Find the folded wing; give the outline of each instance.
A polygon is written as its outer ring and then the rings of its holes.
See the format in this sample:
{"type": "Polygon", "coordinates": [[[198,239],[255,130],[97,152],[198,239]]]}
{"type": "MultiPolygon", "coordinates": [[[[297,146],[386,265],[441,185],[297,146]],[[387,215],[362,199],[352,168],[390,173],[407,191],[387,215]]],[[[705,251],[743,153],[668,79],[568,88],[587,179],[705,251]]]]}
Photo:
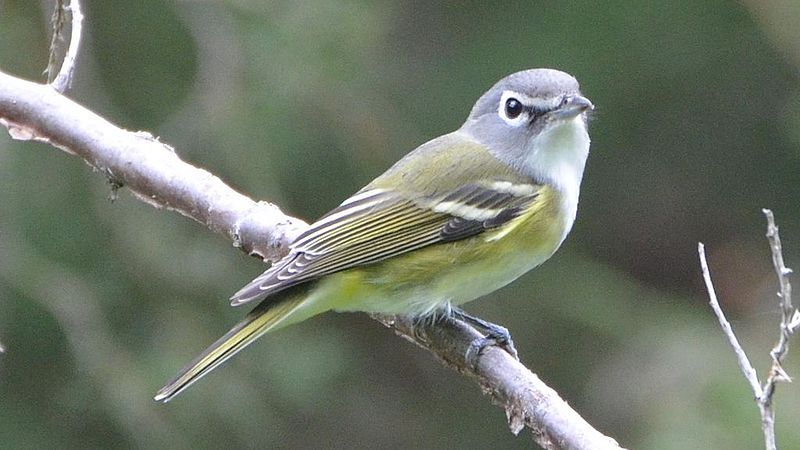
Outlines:
{"type": "Polygon", "coordinates": [[[464,239],[500,226],[516,217],[536,200],[539,190],[538,185],[513,183],[506,181],[486,181],[467,184],[443,194],[413,200],[398,192],[382,189],[373,189],[360,192],[347,200],[313,224],[292,243],[290,253],[260,276],[244,287],[232,297],[232,305],[240,305],[258,299],[298,284],[332,273],[375,262],[430,245],[464,239]]]}

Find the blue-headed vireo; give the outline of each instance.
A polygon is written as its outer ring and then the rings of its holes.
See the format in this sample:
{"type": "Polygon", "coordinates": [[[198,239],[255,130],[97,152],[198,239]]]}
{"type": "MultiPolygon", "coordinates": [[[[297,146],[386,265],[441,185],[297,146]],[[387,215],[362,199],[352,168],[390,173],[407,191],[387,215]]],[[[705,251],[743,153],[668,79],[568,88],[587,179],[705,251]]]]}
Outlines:
{"type": "Polygon", "coordinates": [[[267,332],[277,330],[326,311],[358,311],[389,315],[406,315],[420,318],[449,313],[452,308],[501,288],[549,258],[565,239],[575,220],[581,180],[590,145],[586,122],[593,103],[581,95],[576,78],[554,69],[534,69],[515,73],[502,79],[478,99],[465,123],[457,130],[423,144],[315,223],[293,241],[289,254],[231,297],[233,306],[261,301],[240,323],[204,351],[156,394],[155,400],[167,401],[267,332]]]}

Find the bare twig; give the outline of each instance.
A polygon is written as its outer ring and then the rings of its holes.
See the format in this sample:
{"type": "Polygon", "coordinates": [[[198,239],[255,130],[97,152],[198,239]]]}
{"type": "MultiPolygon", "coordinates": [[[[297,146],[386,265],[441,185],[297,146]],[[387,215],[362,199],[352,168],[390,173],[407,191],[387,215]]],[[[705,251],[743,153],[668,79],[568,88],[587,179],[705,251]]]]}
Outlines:
{"type": "Polygon", "coordinates": [[[757,398],[761,396],[761,389],[756,372],[739,342],[729,322],[726,318],[719,304],[707,263],[704,244],[698,243],[698,250],[702,272],[708,292],[709,298],[709,302],[714,312],[717,317],[721,327],[734,351],[737,357],[737,361],[744,376],[751,386],[755,397],[757,398]]]}
{"type": "Polygon", "coordinates": [[[63,93],[70,86],[81,39],[83,16],[81,12],[79,0],[70,0],[69,6],[65,6],[65,0],[57,0],[55,7],[53,18],[53,33],[50,46],[50,55],[47,70],[49,83],[52,88],[63,93]],[[69,10],[71,14],[71,24],[70,43],[65,53],[61,67],[57,74],[53,75],[56,66],[57,50],[58,44],[62,37],[63,28],[66,21],[65,14],[66,10],[69,10]]]}
{"type": "Polygon", "coordinates": [[[771,210],[763,208],[768,224],[766,235],[770,244],[773,263],[779,281],[780,289],[778,296],[780,300],[781,314],[780,333],[778,343],[770,352],[773,362],[764,386],[761,401],[767,404],[771,403],[776,383],[783,382],[790,382],[791,378],[783,369],[782,364],[788,351],[788,342],[797,326],[792,323],[798,314],[792,304],[791,297],[791,286],[788,277],[793,271],[785,266],[782,253],[782,247],[778,228],[775,223],[774,216],[771,210]]]}
{"type": "Polygon", "coordinates": [[[737,338],[734,333],[719,304],[708,267],[706,258],[704,244],[698,243],[698,250],[702,272],[708,292],[709,298],[709,302],[714,312],[717,317],[721,327],[736,355],[738,364],[745,378],[750,385],[760,410],[762,421],[762,432],[763,432],[767,450],[776,450],[774,431],[774,415],[771,408],[765,406],[760,400],[762,397],[763,392],[757,375],[745,352],[739,343],[737,338]]]}
{"type": "Polygon", "coordinates": [[[58,73],[59,56],[61,45],[64,39],[63,34],[64,28],[67,22],[66,14],[67,8],[65,4],[65,0],[56,0],[54,6],[52,17],[51,16],[52,31],[49,49],[49,53],[48,64],[44,72],[49,84],[53,81],[58,73]]]}
{"type": "MultiPolygon", "coordinates": [[[[126,185],[142,200],[156,207],[175,210],[232,239],[236,245],[266,260],[275,260],[287,252],[288,243],[307,226],[303,221],[285,215],[276,207],[266,203],[258,203],[233,190],[216,177],[181,160],[173,150],[148,134],[125,131],[47,87],[15,78],[0,72],[0,121],[14,138],[42,141],[79,156],[118,185],[126,185]]],[[[417,325],[413,334],[402,319],[384,321],[396,332],[432,353],[449,365],[479,381],[483,389],[506,408],[511,430],[517,432],[524,426],[531,429],[537,442],[546,448],[561,449],[618,449],[618,443],[593,429],[571,408],[524,366],[501,351],[490,349],[483,354],[474,368],[465,362],[466,347],[477,335],[475,330],[465,325],[442,327],[432,324],[417,325]]]]}
{"type": "Polygon", "coordinates": [[[761,414],[762,429],[766,450],[775,450],[777,447],[774,428],[775,413],[772,401],[776,384],[780,382],[788,382],[792,380],[782,366],[788,350],[788,340],[800,325],[800,312],[793,307],[791,300],[791,285],[787,276],[793,272],[784,265],[780,239],[772,211],[765,209],[763,211],[767,219],[767,237],[769,241],[774,265],[781,289],[779,293],[781,310],[780,335],[778,343],[770,352],[773,362],[763,387],[760,383],[757,375],[734,333],[719,304],[708,268],[703,243],[698,243],[698,250],[702,272],[708,292],[710,303],[730,344],[734,350],[741,370],[750,385],[761,414]]]}

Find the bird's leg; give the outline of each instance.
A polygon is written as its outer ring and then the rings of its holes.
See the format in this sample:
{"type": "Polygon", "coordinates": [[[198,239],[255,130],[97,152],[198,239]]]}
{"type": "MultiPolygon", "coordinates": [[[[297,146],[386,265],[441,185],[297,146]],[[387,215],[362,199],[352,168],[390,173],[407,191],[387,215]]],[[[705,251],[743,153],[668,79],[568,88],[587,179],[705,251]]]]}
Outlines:
{"type": "Polygon", "coordinates": [[[465,356],[466,361],[472,368],[476,367],[479,355],[486,346],[497,346],[503,349],[518,361],[519,359],[518,354],[508,329],[468,314],[459,308],[452,308],[450,317],[460,320],[486,333],[485,337],[476,339],[471,342],[465,356]]]}

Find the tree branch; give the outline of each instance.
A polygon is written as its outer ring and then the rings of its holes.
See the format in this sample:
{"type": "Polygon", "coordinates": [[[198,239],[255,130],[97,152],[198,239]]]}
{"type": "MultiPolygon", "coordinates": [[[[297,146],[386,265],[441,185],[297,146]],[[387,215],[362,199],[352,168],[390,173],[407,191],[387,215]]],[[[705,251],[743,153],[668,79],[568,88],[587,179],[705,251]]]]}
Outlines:
{"type": "Polygon", "coordinates": [[[248,253],[269,261],[277,260],[287,252],[288,244],[306,225],[303,221],[284,215],[277,206],[264,202],[256,202],[232,189],[211,173],[182,161],[168,145],[162,143],[148,133],[123,130],[46,86],[22,80],[0,72],[0,124],[6,126],[14,139],[45,142],[81,157],[92,167],[106,176],[114,188],[126,186],[141,200],[157,208],[165,208],[176,211],[205,225],[213,231],[224,235],[248,253]]]}
{"type": "MultiPolygon", "coordinates": [[[[125,185],[140,199],[155,207],[174,210],[233,240],[234,245],[265,260],[274,261],[287,253],[289,243],[307,226],[303,221],[284,215],[277,206],[263,202],[256,202],[235,191],[209,172],[182,161],[173,149],[147,133],[123,130],[47,86],[25,81],[0,72],[0,122],[15,139],[43,141],[80,157],[108,178],[114,188],[125,185]]],[[[400,335],[432,353],[446,364],[478,381],[483,390],[505,408],[511,430],[516,434],[524,427],[530,428],[537,443],[548,449],[619,449],[618,443],[594,429],[527,368],[500,349],[489,347],[481,355],[475,368],[470,367],[465,360],[466,350],[471,342],[481,335],[464,323],[412,325],[406,318],[380,318],[379,320],[400,335]]]]}

